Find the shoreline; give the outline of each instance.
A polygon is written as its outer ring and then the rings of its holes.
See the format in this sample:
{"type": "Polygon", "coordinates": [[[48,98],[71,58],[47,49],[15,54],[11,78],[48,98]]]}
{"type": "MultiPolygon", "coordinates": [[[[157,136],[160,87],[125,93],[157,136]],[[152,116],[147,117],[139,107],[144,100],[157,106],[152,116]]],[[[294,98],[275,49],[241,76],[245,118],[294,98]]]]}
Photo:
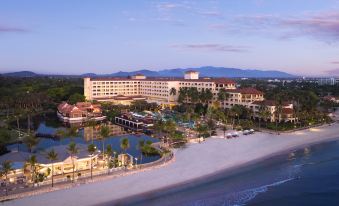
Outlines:
{"type": "Polygon", "coordinates": [[[338,123],[334,123],[330,125],[325,125],[310,129],[289,134],[285,134],[275,135],[258,132],[252,135],[238,137],[234,139],[212,138],[208,139],[200,144],[196,143],[190,143],[187,148],[175,150],[175,155],[176,161],[163,167],[101,182],[98,182],[69,189],[14,200],[4,203],[4,205],[19,205],[36,204],[63,205],[101,205],[119,203],[127,199],[140,197],[144,195],[148,195],[155,191],[164,190],[182,186],[204,179],[210,178],[222,172],[226,172],[230,173],[235,172],[241,168],[245,168],[278,155],[288,153],[303,147],[331,141],[339,139],[339,130],[338,123]],[[88,197],[88,194],[99,197],[95,199],[88,197]]]}
{"type": "MultiPolygon", "coordinates": [[[[179,183],[167,186],[150,191],[145,192],[138,194],[133,195],[119,199],[97,205],[120,205],[124,202],[129,200],[127,199],[132,199],[137,200],[145,196],[149,196],[155,192],[163,192],[176,189],[177,188],[183,189],[184,188],[199,184],[203,182],[207,179],[211,180],[215,179],[223,173],[228,173],[227,176],[232,176],[240,170],[245,170],[249,167],[253,166],[258,163],[271,159],[275,158],[282,155],[287,155],[287,154],[301,149],[305,147],[309,147],[314,146],[321,144],[330,142],[339,141],[339,133],[337,137],[331,137],[326,139],[300,145],[287,149],[283,151],[279,151],[270,155],[256,159],[251,160],[245,163],[228,168],[221,169],[212,173],[192,179],[179,183]]],[[[320,125],[323,126],[325,125],[320,125]]]]}

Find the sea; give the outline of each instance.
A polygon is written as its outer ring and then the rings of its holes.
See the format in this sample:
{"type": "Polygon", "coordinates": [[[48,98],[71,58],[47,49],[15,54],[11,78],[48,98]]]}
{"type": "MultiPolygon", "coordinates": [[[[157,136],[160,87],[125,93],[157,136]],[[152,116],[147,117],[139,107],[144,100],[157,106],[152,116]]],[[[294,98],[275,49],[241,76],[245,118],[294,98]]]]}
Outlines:
{"type": "Polygon", "coordinates": [[[330,206],[339,205],[339,141],[332,141],[302,148],[264,160],[254,163],[245,167],[231,170],[226,170],[215,175],[175,187],[165,189],[125,199],[116,204],[120,205],[143,206],[151,206],[156,205],[167,206],[243,206],[245,205],[252,206],[330,206]]]}

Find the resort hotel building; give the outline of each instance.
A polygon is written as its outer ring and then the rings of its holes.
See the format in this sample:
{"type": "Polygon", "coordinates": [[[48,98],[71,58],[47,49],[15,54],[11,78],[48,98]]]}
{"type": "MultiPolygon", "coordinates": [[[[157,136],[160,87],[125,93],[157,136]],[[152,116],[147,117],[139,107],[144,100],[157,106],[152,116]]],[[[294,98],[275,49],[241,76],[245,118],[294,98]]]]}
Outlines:
{"type": "MultiPolygon", "coordinates": [[[[179,91],[183,88],[188,88],[195,87],[199,92],[203,90],[210,90],[214,97],[208,103],[218,102],[218,94],[221,89],[223,89],[229,94],[228,98],[223,101],[219,102],[220,106],[224,108],[231,108],[235,105],[242,105],[256,112],[262,105],[268,103],[264,101],[264,94],[260,91],[254,88],[237,88],[235,81],[225,78],[203,78],[199,77],[199,72],[195,71],[186,71],[183,78],[179,78],[151,77],[149,78],[141,74],[134,75],[128,78],[126,77],[84,78],[84,95],[89,102],[95,100],[100,102],[107,101],[117,104],[123,104],[127,105],[136,100],[145,100],[148,102],[154,102],[164,107],[171,107],[178,104],[179,91]]],[[[271,101],[269,103],[269,108],[272,113],[270,120],[275,121],[274,113],[276,108],[271,101]]],[[[287,121],[291,121],[292,115],[293,114],[283,115],[290,118],[284,119],[287,121]]],[[[294,105],[290,104],[285,104],[284,107],[289,108],[294,105]]],[[[290,113],[289,109],[284,111],[290,113]]]]}

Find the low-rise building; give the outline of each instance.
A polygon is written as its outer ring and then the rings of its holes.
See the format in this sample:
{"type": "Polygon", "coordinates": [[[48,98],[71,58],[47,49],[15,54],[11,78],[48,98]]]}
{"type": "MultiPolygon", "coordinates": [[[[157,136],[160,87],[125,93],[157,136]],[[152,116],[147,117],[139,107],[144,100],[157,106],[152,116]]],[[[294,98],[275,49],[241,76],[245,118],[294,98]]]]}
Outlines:
{"type": "Polygon", "coordinates": [[[292,122],[296,121],[296,118],[294,113],[293,104],[288,102],[282,102],[280,105],[277,101],[271,100],[263,100],[261,101],[257,101],[253,102],[251,108],[253,109],[254,113],[254,117],[258,118],[262,118],[260,114],[259,115],[260,109],[260,108],[264,107],[265,108],[269,111],[270,115],[271,116],[267,119],[272,122],[279,121],[292,122]],[[281,111],[277,111],[279,106],[280,107],[281,111]]]}
{"type": "Polygon", "coordinates": [[[53,164],[53,169],[54,175],[60,175],[69,174],[73,172],[73,163],[74,161],[75,171],[80,172],[85,170],[89,170],[91,166],[91,158],[92,160],[92,165],[95,169],[98,163],[98,159],[99,151],[92,155],[89,154],[87,150],[87,145],[81,144],[77,144],[78,152],[74,157],[70,156],[67,149],[68,145],[63,145],[55,146],[48,149],[53,150],[58,154],[58,160],[52,163],[47,157],[46,154],[41,152],[33,154],[25,152],[19,151],[13,151],[4,155],[0,156],[0,163],[6,161],[10,161],[14,170],[9,176],[9,181],[14,183],[20,180],[25,179],[25,181],[29,181],[31,178],[31,171],[29,166],[25,167],[29,158],[33,155],[35,155],[37,161],[36,163],[37,173],[43,174],[47,176],[47,177],[51,177],[52,166],[53,164]]]}
{"type": "Polygon", "coordinates": [[[74,105],[69,104],[66,102],[62,102],[57,108],[57,116],[64,122],[70,123],[74,123],[85,122],[90,120],[99,121],[106,119],[106,117],[102,115],[101,105],[99,104],[93,104],[90,102],[79,102],[74,105]]]}

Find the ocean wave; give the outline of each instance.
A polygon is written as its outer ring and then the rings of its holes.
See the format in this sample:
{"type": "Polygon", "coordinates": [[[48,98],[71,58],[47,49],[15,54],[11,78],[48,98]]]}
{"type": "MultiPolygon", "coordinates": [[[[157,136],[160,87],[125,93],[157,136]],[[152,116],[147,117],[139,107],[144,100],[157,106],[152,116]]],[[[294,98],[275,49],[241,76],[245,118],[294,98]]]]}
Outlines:
{"type": "Polygon", "coordinates": [[[285,183],[293,180],[296,178],[289,178],[287,179],[286,179],[269,184],[254,188],[248,189],[238,192],[229,194],[222,197],[218,196],[218,197],[211,198],[199,200],[185,205],[190,206],[241,206],[246,205],[246,203],[255,198],[258,194],[266,192],[270,187],[274,187],[285,183]]]}

